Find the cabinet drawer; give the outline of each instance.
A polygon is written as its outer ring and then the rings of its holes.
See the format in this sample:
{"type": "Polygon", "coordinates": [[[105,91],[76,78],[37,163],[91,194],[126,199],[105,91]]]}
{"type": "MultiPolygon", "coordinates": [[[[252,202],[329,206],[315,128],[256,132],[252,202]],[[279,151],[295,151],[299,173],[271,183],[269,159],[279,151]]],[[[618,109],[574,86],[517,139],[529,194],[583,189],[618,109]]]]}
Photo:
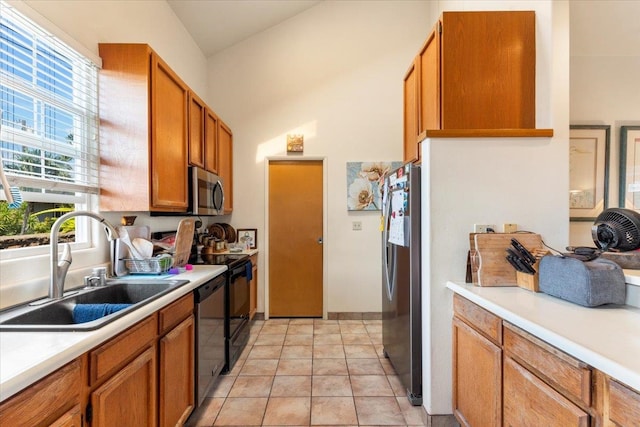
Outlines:
{"type": "Polygon", "coordinates": [[[588,427],[590,422],[590,415],[575,405],[510,357],[504,357],[503,386],[504,397],[503,406],[503,426],[534,427],[542,426],[549,427],[588,427]]]}
{"type": "Polygon", "coordinates": [[[193,293],[190,293],[177,300],[159,311],[159,333],[162,334],[179,323],[193,313],[194,307],[194,300],[193,293]]]}
{"type": "Polygon", "coordinates": [[[47,425],[56,420],[55,416],[60,417],[66,410],[80,403],[80,396],[82,380],[81,367],[81,359],[76,359],[23,391],[4,402],[0,405],[0,424],[4,426],[26,426],[47,425]]]}
{"type": "Polygon", "coordinates": [[[508,354],[524,364],[538,376],[584,408],[591,406],[591,384],[592,372],[589,366],[516,327],[506,322],[504,322],[504,349],[508,354]]]}
{"type": "Polygon", "coordinates": [[[472,302],[454,293],[453,305],[455,315],[461,318],[474,328],[496,343],[502,344],[502,320],[496,316],[472,302]]]}
{"type": "Polygon", "coordinates": [[[614,380],[609,379],[609,417],[616,425],[623,426],[640,426],[640,393],[629,388],[621,384],[614,380]]]}
{"type": "Polygon", "coordinates": [[[130,329],[90,352],[90,385],[92,386],[114,373],[122,366],[145,348],[157,335],[157,315],[153,314],[135,325],[130,329]]]}

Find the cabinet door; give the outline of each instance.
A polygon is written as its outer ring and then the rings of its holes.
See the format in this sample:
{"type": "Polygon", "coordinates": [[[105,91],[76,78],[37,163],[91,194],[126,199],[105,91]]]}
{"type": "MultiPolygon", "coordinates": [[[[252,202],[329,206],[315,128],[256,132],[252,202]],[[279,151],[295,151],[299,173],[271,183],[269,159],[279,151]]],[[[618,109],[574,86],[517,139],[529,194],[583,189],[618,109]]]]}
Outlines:
{"type": "Polygon", "coordinates": [[[589,426],[590,420],[589,415],[560,394],[533,374],[509,357],[505,357],[503,378],[504,402],[504,427],[534,427],[543,426],[552,427],[589,426]]]}
{"type": "Polygon", "coordinates": [[[208,107],[205,112],[205,145],[204,149],[205,159],[205,169],[213,173],[217,173],[218,169],[217,160],[217,154],[218,150],[217,143],[217,136],[218,118],[208,107]]]}
{"type": "Polygon", "coordinates": [[[404,162],[413,162],[418,160],[418,107],[417,94],[418,74],[417,63],[415,60],[405,75],[404,84],[404,162]]]}
{"type": "Polygon", "coordinates": [[[251,256],[252,268],[252,279],[250,283],[250,319],[253,319],[257,310],[257,294],[258,278],[257,255],[251,256]]]}
{"type": "Polygon", "coordinates": [[[60,417],[52,423],[51,423],[49,427],[82,427],[82,414],[81,410],[80,405],[76,405],[65,413],[60,417]]]}
{"type": "Polygon", "coordinates": [[[185,212],[188,206],[187,169],[187,117],[188,91],[186,86],[162,60],[153,53],[152,58],[152,108],[151,123],[152,127],[151,142],[151,210],[179,212],[185,212]]]}
{"type": "Polygon", "coordinates": [[[631,426],[635,427],[640,426],[640,393],[627,387],[616,381],[609,379],[609,419],[617,426],[631,426]]]}
{"type": "Polygon", "coordinates": [[[194,94],[190,92],[189,95],[189,135],[188,133],[189,147],[188,153],[189,159],[189,164],[203,168],[205,165],[205,110],[206,108],[204,102],[194,94]]]}
{"type": "Polygon", "coordinates": [[[442,110],[441,115],[442,129],[535,129],[535,65],[536,61],[535,16],[534,11],[500,11],[474,12],[444,12],[442,16],[441,69],[442,110]]]}
{"type": "Polygon", "coordinates": [[[194,408],[194,365],[195,361],[194,346],[194,316],[191,315],[162,338],[159,343],[159,370],[160,374],[159,387],[159,420],[160,426],[174,426],[183,424],[194,408]]]}
{"type": "Polygon", "coordinates": [[[6,400],[0,404],[0,426],[40,426],[58,422],[60,416],[64,417],[69,412],[69,408],[79,405],[81,398],[80,394],[84,380],[81,370],[84,364],[81,359],[76,359],[38,382],[6,400]]]}
{"type": "Polygon", "coordinates": [[[233,209],[233,158],[232,154],[233,146],[233,137],[230,128],[224,124],[221,120],[218,120],[218,175],[222,178],[225,198],[224,203],[224,214],[230,214],[233,209]]]}
{"type": "Polygon", "coordinates": [[[440,34],[441,24],[439,21],[429,35],[418,56],[418,64],[419,74],[418,87],[419,123],[418,140],[421,141],[426,137],[426,130],[431,129],[441,129],[440,114],[441,109],[440,102],[440,34]]]}
{"type": "Polygon", "coordinates": [[[502,410],[502,360],[501,349],[462,321],[454,316],[453,325],[453,404],[454,414],[462,426],[501,426],[502,410]]]}
{"type": "Polygon", "coordinates": [[[157,415],[156,346],[150,347],[91,394],[90,399],[93,411],[92,427],[133,426],[156,426],[157,415]]]}

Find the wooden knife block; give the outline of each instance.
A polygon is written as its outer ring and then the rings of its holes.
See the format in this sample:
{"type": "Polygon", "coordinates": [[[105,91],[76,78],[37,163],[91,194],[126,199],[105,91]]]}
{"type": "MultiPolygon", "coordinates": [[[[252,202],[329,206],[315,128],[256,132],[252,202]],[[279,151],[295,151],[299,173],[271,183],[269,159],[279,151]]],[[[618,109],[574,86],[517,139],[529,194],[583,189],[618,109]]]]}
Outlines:
{"type": "MultiPolygon", "coordinates": [[[[532,253],[541,251],[543,247],[541,236],[535,233],[469,233],[470,249],[469,257],[471,269],[472,282],[478,286],[518,286],[516,271],[506,259],[506,249],[511,247],[511,239],[515,238],[532,253]]],[[[537,283],[537,274],[533,276],[524,274],[524,276],[531,276],[537,283]]],[[[537,272],[537,264],[535,267],[537,272]]]]}

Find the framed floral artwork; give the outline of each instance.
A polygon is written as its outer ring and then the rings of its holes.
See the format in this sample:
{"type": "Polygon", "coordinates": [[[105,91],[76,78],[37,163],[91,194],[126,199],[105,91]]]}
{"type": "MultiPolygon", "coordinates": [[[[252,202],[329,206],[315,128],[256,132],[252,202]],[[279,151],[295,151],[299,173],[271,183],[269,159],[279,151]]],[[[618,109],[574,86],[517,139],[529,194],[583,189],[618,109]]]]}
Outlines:
{"type": "Polygon", "coordinates": [[[381,210],[381,203],[382,197],[381,193],[384,180],[389,173],[402,166],[403,162],[399,161],[394,161],[390,162],[347,162],[347,206],[349,211],[370,211],[381,210]]]}
{"type": "Polygon", "coordinates": [[[636,210],[640,209],[640,126],[621,126],[620,131],[620,141],[619,194],[619,207],[636,210]]]}
{"type": "Polygon", "coordinates": [[[610,125],[570,125],[569,163],[570,171],[569,181],[570,221],[593,221],[602,211],[608,207],[609,153],[610,125]]]}

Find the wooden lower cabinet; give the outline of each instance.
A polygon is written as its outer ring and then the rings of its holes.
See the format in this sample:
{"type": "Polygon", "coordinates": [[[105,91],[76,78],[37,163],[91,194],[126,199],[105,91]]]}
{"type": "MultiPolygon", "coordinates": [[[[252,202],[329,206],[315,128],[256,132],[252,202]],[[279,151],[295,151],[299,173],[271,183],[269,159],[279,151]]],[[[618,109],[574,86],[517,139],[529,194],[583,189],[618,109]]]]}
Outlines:
{"type": "Polygon", "coordinates": [[[457,318],[453,319],[453,364],[454,368],[453,389],[453,398],[454,414],[462,426],[500,426],[502,413],[502,383],[501,379],[502,371],[502,353],[501,348],[457,318]]]}
{"type": "Polygon", "coordinates": [[[454,296],[453,339],[453,413],[462,426],[550,427],[640,427],[640,392],[603,373],[524,330],[507,322],[458,294],[454,296]]]}
{"type": "Polygon", "coordinates": [[[65,413],[51,424],[50,423],[50,427],[82,427],[83,425],[82,409],[81,409],[80,405],[76,405],[65,413]]]}
{"type": "Polygon", "coordinates": [[[155,426],[157,418],[157,399],[156,348],[154,344],[124,367],[115,375],[91,393],[90,400],[92,406],[91,427],[128,426],[155,426]]]}
{"type": "Polygon", "coordinates": [[[0,426],[80,426],[82,421],[81,412],[76,412],[82,403],[82,395],[84,391],[82,385],[86,382],[84,378],[84,367],[86,367],[86,357],[82,356],[59,369],[31,386],[8,399],[0,404],[0,426]]]}
{"type": "Polygon", "coordinates": [[[585,412],[522,366],[509,357],[504,357],[503,384],[503,426],[508,427],[536,427],[540,426],[551,427],[568,427],[573,426],[588,427],[590,422],[590,415],[585,412]]]}
{"type": "Polygon", "coordinates": [[[194,315],[190,316],[159,340],[159,425],[163,427],[181,425],[185,422],[195,407],[194,386],[194,367],[195,357],[194,353],[195,325],[194,315]]]}
{"type": "Polygon", "coordinates": [[[252,264],[252,279],[250,282],[250,319],[253,319],[257,311],[257,305],[258,289],[257,291],[258,283],[258,255],[256,254],[250,257],[252,264]]]}
{"type": "Polygon", "coordinates": [[[195,326],[193,293],[189,293],[149,316],[15,395],[0,403],[0,426],[106,427],[121,426],[151,427],[183,425],[195,407],[195,326]]]}

